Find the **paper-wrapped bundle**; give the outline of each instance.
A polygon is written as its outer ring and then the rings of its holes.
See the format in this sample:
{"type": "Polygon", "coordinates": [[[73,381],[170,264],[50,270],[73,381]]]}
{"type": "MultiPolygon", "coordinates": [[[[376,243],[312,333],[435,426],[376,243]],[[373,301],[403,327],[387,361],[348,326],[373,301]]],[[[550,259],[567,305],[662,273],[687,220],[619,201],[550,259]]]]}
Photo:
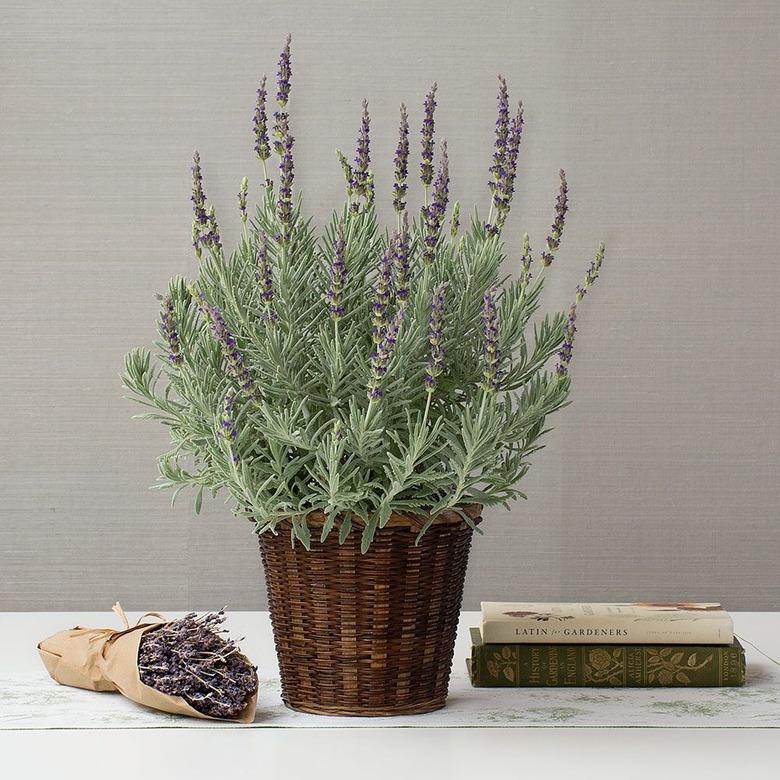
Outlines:
{"type": "Polygon", "coordinates": [[[50,675],[60,684],[97,691],[117,691],[139,704],[165,712],[209,719],[252,722],[255,715],[258,684],[256,669],[240,652],[232,640],[223,640],[217,627],[224,619],[224,611],[197,618],[193,612],[180,619],[169,621],[157,613],[145,613],[132,628],[120,606],[116,604],[113,609],[123,620],[125,629],[76,627],[58,632],[38,644],[38,651],[50,675]],[[149,617],[158,618],[153,622],[143,622],[149,617]]]}

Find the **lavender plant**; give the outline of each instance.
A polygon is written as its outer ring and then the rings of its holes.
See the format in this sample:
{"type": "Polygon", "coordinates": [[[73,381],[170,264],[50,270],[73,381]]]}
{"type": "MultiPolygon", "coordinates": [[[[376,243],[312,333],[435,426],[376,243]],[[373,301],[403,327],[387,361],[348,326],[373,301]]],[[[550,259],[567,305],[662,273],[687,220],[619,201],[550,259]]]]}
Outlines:
{"type": "Polygon", "coordinates": [[[222,245],[214,208],[207,209],[199,155],[193,162],[193,244],[198,264],[195,279],[173,278],[163,299],[156,350],[134,349],[126,358],[124,386],[151,411],[138,416],[157,420],[169,427],[173,448],[159,458],[160,487],[196,487],[195,507],[200,512],[203,490],[226,493],[235,514],[254,519],[256,533],[275,532],[282,521],[292,521],[293,536],[309,547],[312,535],[306,516],[317,509],[327,516],[322,539],[338,528],[341,539],[360,532],[364,551],[393,512],[416,512],[431,518],[469,503],[504,504],[524,495],[518,487],[546,430],[547,417],[568,403],[576,307],[599,274],[604,255],[602,243],[569,310],[540,312],[544,279],[560,245],[568,206],[568,184],[562,170],[551,230],[537,259],[526,234],[521,250],[507,250],[501,235],[513,198],[523,120],[522,103],[511,118],[507,83],[499,76],[498,111],[488,187],[490,208],[486,220],[474,209],[468,226],[462,230],[460,204],[455,203],[447,226],[450,184],[447,145],[435,142],[435,83],[422,104],[420,175],[423,203],[416,215],[409,212],[409,114],[403,104],[390,193],[397,224],[387,229],[378,224],[372,171],[369,104],[362,104],[354,163],[337,151],[346,180],[346,199],[319,234],[304,213],[301,194],[293,195],[293,121],[288,111],[292,68],[289,37],[279,61],[277,105],[270,133],[263,76],[253,116],[254,148],[263,166],[262,189],[254,212],[247,208],[248,186],[241,182],[238,214],[243,230],[237,248],[228,254],[222,245]],[[266,167],[273,148],[279,159],[276,183],[266,167]]]}
{"type": "Polygon", "coordinates": [[[164,623],[160,627],[145,632],[139,645],[138,664],[140,680],[145,684],[167,694],[180,696],[202,714],[217,718],[234,719],[239,715],[258,686],[256,669],[240,652],[234,640],[222,638],[225,611],[200,616],[190,613],[179,619],[164,623]]]}

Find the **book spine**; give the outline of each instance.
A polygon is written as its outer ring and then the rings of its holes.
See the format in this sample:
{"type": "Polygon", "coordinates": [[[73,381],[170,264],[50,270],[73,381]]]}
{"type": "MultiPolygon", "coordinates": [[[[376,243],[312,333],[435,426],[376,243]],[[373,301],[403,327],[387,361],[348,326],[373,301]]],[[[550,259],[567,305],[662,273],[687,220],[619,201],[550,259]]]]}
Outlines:
{"type": "Polygon", "coordinates": [[[722,619],[690,620],[639,620],[599,618],[589,619],[583,618],[541,624],[537,621],[513,620],[484,620],[482,624],[482,636],[485,643],[562,644],[641,644],[730,645],[733,640],[733,621],[727,616],[722,619]]]}
{"type": "Polygon", "coordinates": [[[600,645],[482,644],[473,646],[469,667],[472,684],[476,687],[716,687],[744,685],[746,669],[744,649],[736,643],[728,646],[632,645],[600,645]]]}

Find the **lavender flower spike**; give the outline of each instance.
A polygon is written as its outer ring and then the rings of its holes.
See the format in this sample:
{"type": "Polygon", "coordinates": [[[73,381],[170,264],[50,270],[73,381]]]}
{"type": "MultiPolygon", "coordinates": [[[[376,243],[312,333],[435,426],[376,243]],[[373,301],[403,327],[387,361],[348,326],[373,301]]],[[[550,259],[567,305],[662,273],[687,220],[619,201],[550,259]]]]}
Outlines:
{"type": "Polygon", "coordinates": [[[343,228],[343,223],[339,222],[336,229],[336,236],[333,243],[334,255],[329,274],[330,278],[330,284],[327,292],[328,306],[331,316],[334,320],[338,320],[344,315],[345,311],[343,306],[342,297],[346,281],[346,268],[345,259],[346,245],[343,228]]]}
{"type": "Polygon", "coordinates": [[[247,207],[248,185],[248,181],[247,177],[243,177],[238,195],[238,202],[240,217],[243,225],[246,226],[247,220],[247,207]]]}
{"type": "Polygon", "coordinates": [[[605,246],[602,241],[599,245],[595,259],[592,261],[585,278],[584,284],[577,287],[576,303],[579,303],[598,277],[601,266],[604,258],[605,246]]]}
{"type": "Polygon", "coordinates": [[[160,319],[160,330],[168,346],[168,358],[171,363],[175,365],[180,365],[183,361],[183,357],[181,353],[181,347],[179,339],[178,326],[175,316],[174,304],[170,296],[164,297],[158,294],[157,299],[162,301],[162,309],[160,319]]]}
{"type": "Polygon", "coordinates": [[[290,92],[290,82],[292,74],[290,52],[291,36],[289,33],[286,39],[285,46],[280,56],[277,75],[278,81],[277,103],[281,108],[285,107],[288,101],[290,92]]]}
{"type": "Polygon", "coordinates": [[[409,126],[406,106],[401,103],[400,113],[399,140],[394,159],[395,173],[395,182],[393,186],[393,208],[399,214],[405,210],[406,204],[404,200],[408,189],[407,183],[409,152],[409,126]]]}
{"type": "Polygon", "coordinates": [[[368,102],[363,100],[363,109],[360,129],[358,135],[354,171],[355,193],[364,197],[367,203],[372,203],[374,194],[373,189],[373,178],[369,169],[370,157],[370,118],[368,110],[368,102]]]}
{"type": "Polygon", "coordinates": [[[291,227],[293,214],[292,199],[292,184],[294,179],[292,150],[295,138],[290,134],[288,113],[283,110],[286,106],[289,98],[290,88],[290,80],[292,75],[290,53],[291,35],[287,35],[285,46],[280,56],[279,65],[277,74],[278,80],[277,102],[281,110],[274,112],[275,125],[274,130],[275,139],[273,144],[274,150],[280,157],[280,183],[277,214],[282,226],[279,236],[280,241],[284,244],[289,243],[291,236],[291,227]]]}
{"type": "Polygon", "coordinates": [[[202,246],[205,242],[204,236],[208,234],[209,217],[206,208],[206,197],[203,190],[203,181],[199,154],[196,150],[193,155],[193,164],[191,168],[193,182],[191,200],[193,204],[193,244],[197,258],[200,259],[202,255],[202,246]]]}
{"type": "Polygon", "coordinates": [[[559,361],[556,367],[556,372],[560,378],[567,375],[569,366],[572,356],[573,342],[577,329],[575,324],[576,320],[576,314],[577,304],[575,301],[570,308],[564,338],[561,348],[558,354],[559,361]]]}
{"type": "Polygon", "coordinates": [[[522,285],[525,286],[531,281],[532,277],[531,269],[532,261],[532,251],[530,245],[530,240],[528,234],[526,233],[523,238],[523,254],[521,262],[520,275],[520,280],[522,285]]]}
{"type": "Polygon", "coordinates": [[[494,148],[493,163],[489,169],[493,179],[488,184],[492,197],[492,209],[496,211],[495,224],[486,223],[486,230],[495,235],[499,234],[509,212],[514,189],[523,121],[523,112],[522,103],[518,103],[517,114],[510,122],[508,93],[506,80],[499,75],[499,90],[497,98],[498,108],[495,132],[496,138],[494,148]]]}
{"type": "Polygon", "coordinates": [[[260,291],[260,298],[266,308],[261,317],[267,322],[272,323],[278,319],[280,315],[271,309],[274,298],[273,281],[273,275],[271,266],[268,260],[267,243],[267,236],[265,232],[261,230],[259,234],[259,238],[257,251],[257,264],[255,275],[260,291]]]}
{"type": "Polygon", "coordinates": [[[411,278],[409,222],[408,213],[404,210],[401,221],[401,231],[395,235],[395,247],[394,258],[395,278],[396,296],[399,301],[405,301],[409,297],[411,278]]]}
{"type": "Polygon", "coordinates": [[[442,153],[439,170],[434,186],[430,205],[424,208],[424,240],[425,248],[422,255],[423,261],[426,265],[432,263],[435,258],[435,250],[441,230],[448,202],[449,186],[449,174],[447,148],[446,142],[441,142],[442,153]]]}
{"type": "Polygon", "coordinates": [[[221,423],[220,437],[229,440],[234,440],[237,435],[237,431],[235,427],[235,421],[233,417],[233,413],[234,393],[232,389],[229,389],[224,397],[222,418],[221,423]]]}
{"type": "Polygon", "coordinates": [[[372,316],[372,336],[375,344],[379,344],[383,337],[387,324],[388,309],[390,301],[394,252],[394,241],[391,241],[385,249],[380,260],[380,267],[373,293],[372,316]]]}
{"type": "Polygon", "coordinates": [[[400,306],[384,330],[380,340],[370,358],[370,376],[367,388],[367,394],[370,401],[375,401],[383,395],[381,384],[386,374],[396,346],[399,330],[405,316],[407,303],[403,302],[400,306]]]}
{"type": "MultiPolygon", "coordinates": [[[[347,197],[350,199],[356,194],[357,188],[355,173],[351,165],[344,154],[340,150],[336,150],[336,154],[343,171],[346,183],[346,189],[347,197]]],[[[354,211],[358,210],[357,204],[353,203],[350,208],[354,211]]]]}
{"type": "MultiPolygon", "coordinates": [[[[223,408],[218,435],[228,443],[232,443],[237,438],[237,431],[233,412],[234,396],[233,390],[229,389],[224,397],[223,408]]],[[[230,449],[233,463],[238,463],[238,455],[230,449]]]]}
{"type": "Polygon", "coordinates": [[[502,200],[502,190],[501,183],[506,174],[506,159],[509,136],[509,109],[507,84],[505,79],[499,75],[498,112],[495,131],[496,139],[494,147],[493,163],[490,169],[493,179],[488,185],[492,195],[494,207],[500,208],[502,200]]]}
{"type": "Polygon", "coordinates": [[[289,131],[285,114],[285,120],[282,125],[284,134],[278,143],[278,151],[280,155],[280,163],[279,168],[280,172],[279,193],[277,204],[277,212],[279,220],[283,227],[279,238],[283,244],[289,243],[292,234],[293,212],[293,196],[292,187],[294,179],[294,164],[292,151],[295,140],[289,131]]]}
{"type": "Polygon", "coordinates": [[[453,209],[451,221],[450,233],[452,240],[456,238],[459,230],[460,224],[460,202],[455,202],[453,209]]]}
{"type": "Polygon", "coordinates": [[[596,256],[589,268],[582,286],[578,285],[575,300],[570,308],[563,343],[558,355],[559,361],[556,367],[557,374],[561,377],[566,376],[572,357],[573,344],[576,331],[576,313],[577,307],[590,287],[595,283],[604,258],[605,246],[601,241],[596,256]]]}
{"type": "Polygon", "coordinates": [[[501,365],[502,357],[499,345],[499,324],[498,315],[493,297],[498,288],[492,288],[485,291],[482,310],[482,319],[484,339],[483,348],[483,380],[480,385],[484,391],[494,395],[500,390],[502,378],[502,370],[501,365]]]}
{"type": "Polygon", "coordinates": [[[500,182],[501,193],[497,216],[495,222],[495,230],[500,231],[510,210],[510,206],[513,196],[517,170],[517,164],[522,133],[523,121],[523,110],[522,101],[518,105],[517,112],[510,125],[503,176],[500,182]]]}
{"type": "Polygon", "coordinates": [[[564,170],[559,170],[560,184],[559,193],[556,200],[555,213],[555,217],[551,229],[551,234],[547,239],[547,245],[546,250],[541,253],[541,262],[544,267],[551,265],[555,251],[559,248],[564,225],[565,216],[568,209],[568,189],[564,170]]]}
{"type": "Polygon", "coordinates": [[[427,362],[425,382],[427,392],[434,393],[439,378],[444,369],[445,352],[442,344],[443,336],[443,322],[444,292],[449,282],[442,282],[434,288],[431,307],[431,313],[429,319],[429,332],[430,356],[427,362]]]}
{"type": "Polygon", "coordinates": [[[208,232],[204,243],[207,244],[212,251],[221,251],[222,247],[218,225],[215,213],[215,207],[211,205],[208,216],[208,232]]]}
{"type": "Polygon", "coordinates": [[[203,246],[212,252],[220,252],[222,248],[219,232],[213,205],[207,212],[206,207],[206,197],[203,190],[203,182],[199,155],[197,151],[193,155],[192,175],[193,183],[192,195],[190,199],[193,204],[193,224],[192,228],[193,244],[197,258],[201,259],[203,246]]]}
{"type": "Polygon", "coordinates": [[[421,154],[422,160],[420,169],[422,182],[426,189],[426,193],[433,179],[434,171],[433,165],[434,149],[434,139],[435,125],[434,114],[436,106],[435,96],[437,89],[437,85],[435,82],[426,97],[424,104],[424,118],[421,131],[422,139],[422,149],[421,154]]]}
{"type": "Polygon", "coordinates": [[[202,291],[200,296],[199,312],[203,315],[210,325],[211,329],[221,348],[228,365],[230,371],[238,382],[241,389],[245,392],[247,399],[258,404],[262,399],[261,393],[257,387],[249,369],[244,364],[244,357],[237,345],[236,339],[227,327],[219,307],[209,305],[202,291]]]}
{"type": "Polygon", "coordinates": [[[254,150],[258,158],[263,162],[267,160],[270,156],[270,141],[268,133],[268,121],[266,109],[267,92],[266,89],[266,76],[264,75],[261,80],[259,89],[257,91],[257,99],[253,123],[255,138],[255,143],[254,150]]]}

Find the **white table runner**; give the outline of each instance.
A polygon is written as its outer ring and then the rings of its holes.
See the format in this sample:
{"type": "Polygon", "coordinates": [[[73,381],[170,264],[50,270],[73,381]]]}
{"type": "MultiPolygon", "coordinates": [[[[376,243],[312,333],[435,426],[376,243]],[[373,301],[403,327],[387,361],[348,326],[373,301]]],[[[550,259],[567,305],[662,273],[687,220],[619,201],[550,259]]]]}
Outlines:
{"type": "Polygon", "coordinates": [[[317,716],[291,711],[282,704],[276,670],[259,669],[261,682],[256,720],[251,724],[233,724],[180,717],[145,709],[117,693],[99,693],[62,686],[53,681],[45,671],[0,675],[0,730],[37,729],[164,728],[237,728],[292,727],[315,728],[342,727],[443,727],[452,726],[505,727],[558,726],[577,727],[631,726],[656,727],[713,727],[780,728],[780,668],[761,658],[749,657],[748,682],[741,688],[593,689],[492,689],[471,687],[465,672],[454,672],[445,709],[423,715],[370,718],[317,716]]]}

